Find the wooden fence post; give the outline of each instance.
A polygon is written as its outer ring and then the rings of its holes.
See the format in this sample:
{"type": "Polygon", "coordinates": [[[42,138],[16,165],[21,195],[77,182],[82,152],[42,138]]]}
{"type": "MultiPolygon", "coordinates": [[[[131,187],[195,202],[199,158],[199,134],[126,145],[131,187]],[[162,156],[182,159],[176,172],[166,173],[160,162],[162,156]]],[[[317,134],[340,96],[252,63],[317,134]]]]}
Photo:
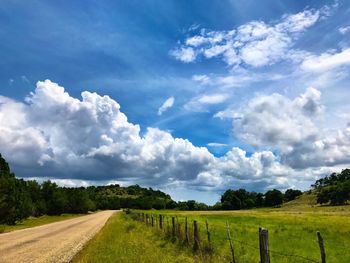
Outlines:
{"type": "Polygon", "coordinates": [[[206,229],[208,242],[209,246],[209,250],[212,251],[211,237],[209,229],[208,221],[206,218],[206,229]]]}
{"type": "Polygon", "coordinates": [[[159,218],[159,228],[162,229],[163,229],[163,217],[160,213],[159,218]]]}
{"type": "Polygon", "coordinates": [[[189,244],[189,240],[188,225],[188,221],[186,216],[185,221],[185,241],[188,245],[189,244]]]}
{"type": "Polygon", "coordinates": [[[177,215],[176,217],[176,236],[177,236],[180,241],[181,239],[181,226],[179,222],[177,215]]]}
{"type": "Polygon", "coordinates": [[[151,217],[151,226],[154,227],[154,218],[152,214],[151,217]]]}
{"type": "Polygon", "coordinates": [[[146,214],[142,213],[142,221],[145,222],[145,215],[146,214]]]}
{"type": "Polygon", "coordinates": [[[170,231],[169,220],[169,216],[166,215],[165,217],[166,221],[166,234],[169,235],[170,235],[170,231]]]}
{"type": "Polygon", "coordinates": [[[149,216],[150,215],[146,214],[146,225],[148,225],[149,221],[149,216]]]}
{"type": "Polygon", "coordinates": [[[268,238],[268,230],[263,228],[259,227],[259,235],[260,253],[260,257],[261,263],[270,263],[269,249],[268,238]]]}
{"type": "Polygon", "coordinates": [[[174,238],[176,234],[175,218],[173,215],[172,220],[172,237],[174,238]]]}
{"type": "Polygon", "coordinates": [[[200,245],[199,236],[198,225],[196,220],[193,221],[194,238],[194,244],[193,248],[195,252],[196,251],[199,249],[200,245]]]}
{"type": "Polygon", "coordinates": [[[319,231],[317,231],[318,242],[320,250],[321,257],[321,261],[322,263],[326,263],[326,256],[324,246],[323,239],[319,231]]]}
{"type": "Polygon", "coordinates": [[[236,263],[235,258],[234,250],[232,241],[231,237],[230,228],[228,222],[226,221],[227,232],[227,236],[230,244],[231,253],[232,257],[232,262],[235,263],[236,263]]]}

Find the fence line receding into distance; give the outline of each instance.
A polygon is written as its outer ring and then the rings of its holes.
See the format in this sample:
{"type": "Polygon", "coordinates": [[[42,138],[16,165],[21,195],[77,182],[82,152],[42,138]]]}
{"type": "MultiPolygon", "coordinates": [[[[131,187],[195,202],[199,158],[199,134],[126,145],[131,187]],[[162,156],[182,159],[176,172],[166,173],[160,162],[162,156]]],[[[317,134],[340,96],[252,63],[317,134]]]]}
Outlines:
{"type": "MultiPolygon", "coordinates": [[[[213,242],[212,231],[209,222],[206,218],[204,229],[205,229],[204,236],[200,234],[198,220],[192,220],[191,224],[186,216],[182,222],[174,215],[168,215],[146,213],[137,211],[126,210],[126,213],[130,215],[132,219],[141,222],[150,227],[156,229],[161,232],[173,242],[178,241],[187,246],[192,247],[193,251],[197,252],[201,255],[205,254],[211,256],[217,248],[215,248],[213,242]]],[[[269,236],[268,229],[260,227],[257,230],[257,237],[259,241],[259,247],[256,246],[242,240],[237,239],[231,236],[231,231],[229,223],[226,221],[226,228],[223,229],[227,236],[226,238],[230,248],[229,254],[230,262],[237,263],[233,241],[247,247],[250,251],[256,250],[260,258],[260,263],[270,263],[270,256],[282,257],[287,259],[287,262],[295,262],[295,260],[299,260],[302,262],[309,262],[326,263],[326,254],[323,237],[319,231],[316,233],[318,246],[320,251],[320,258],[316,259],[310,258],[295,254],[290,254],[283,252],[271,250],[269,244],[269,236]]]]}

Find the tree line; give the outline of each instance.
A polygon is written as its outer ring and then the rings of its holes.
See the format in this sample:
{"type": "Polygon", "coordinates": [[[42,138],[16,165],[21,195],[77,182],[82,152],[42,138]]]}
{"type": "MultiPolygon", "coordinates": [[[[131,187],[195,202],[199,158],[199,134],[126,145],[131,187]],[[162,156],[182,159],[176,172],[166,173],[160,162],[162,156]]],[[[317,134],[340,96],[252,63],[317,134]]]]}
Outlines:
{"type": "Polygon", "coordinates": [[[317,195],[317,203],[323,204],[340,205],[346,204],[350,199],[350,169],[345,169],[338,173],[333,173],[330,175],[320,179],[315,182],[312,186],[315,191],[316,191],[317,195]]]}
{"type": "MultiPolygon", "coordinates": [[[[275,188],[264,193],[250,192],[244,189],[235,190],[231,189],[227,190],[223,193],[219,202],[212,206],[192,200],[175,202],[169,195],[161,191],[150,188],[143,188],[138,185],[123,187],[117,184],[104,186],[74,187],[60,187],[56,183],[49,181],[39,183],[33,180],[25,180],[16,178],[5,159],[0,155],[0,223],[13,224],[30,216],[53,215],[59,215],[63,213],[85,213],[98,210],[127,208],[140,209],[161,209],[196,210],[234,210],[264,207],[279,207],[283,202],[287,202],[295,199],[303,193],[299,190],[289,189],[283,193],[275,188]]],[[[318,180],[311,186],[317,195],[317,203],[324,204],[338,205],[347,203],[350,199],[350,169],[346,169],[339,173],[334,173],[318,180]]]]}
{"type": "MultiPolygon", "coordinates": [[[[301,190],[289,189],[283,193],[277,189],[269,190],[265,194],[253,192],[249,192],[244,189],[233,190],[229,189],[221,197],[221,201],[214,205],[213,209],[234,210],[254,208],[265,207],[274,207],[279,206],[284,202],[292,201],[302,194],[301,190]]],[[[318,204],[342,205],[347,204],[350,200],[350,169],[345,169],[338,173],[334,173],[318,180],[312,186],[311,192],[315,193],[317,198],[316,200],[318,204]]]]}
{"type": "Polygon", "coordinates": [[[284,202],[292,201],[302,194],[301,190],[289,189],[283,193],[276,189],[269,190],[264,194],[262,193],[250,192],[244,189],[234,190],[230,189],[225,191],[221,198],[220,202],[216,203],[212,209],[219,210],[235,210],[255,208],[264,207],[273,207],[280,206],[284,202]]]}
{"type": "Polygon", "coordinates": [[[98,210],[127,208],[142,209],[156,209],[175,208],[176,202],[172,200],[170,196],[158,190],[143,188],[137,185],[133,185],[128,187],[122,187],[116,184],[104,186],[74,187],[60,187],[55,183],[50,181],[46,181],[41,184],[33,180],[25,180],[16,178],[14,173],[11,173],[9,165],[0,154],[0,223],[13,224],[30,216],[53,215],[59,215],[63,213],[85,213],[98,210]]]}

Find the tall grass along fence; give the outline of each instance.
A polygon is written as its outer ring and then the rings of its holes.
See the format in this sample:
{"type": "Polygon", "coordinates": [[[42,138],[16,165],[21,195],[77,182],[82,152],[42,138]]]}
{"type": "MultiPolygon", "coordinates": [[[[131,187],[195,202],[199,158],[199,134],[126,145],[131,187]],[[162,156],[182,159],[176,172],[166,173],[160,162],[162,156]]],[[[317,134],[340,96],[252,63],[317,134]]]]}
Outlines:
{"type": "MultiPolygon", "coordinates": [[[[201,257],[209,260],[215,258],[215,260],[220,259],[220,262],[230,262],[234,263],[247,262],[253,262],[242,259],[242,251],[245,253],[253,254],[250,258],[259,259],[261,263],[270,263],[272,258],[274,262],[315,262],[326,263],[326,254],[323,237],[320,232],[315,233],[315,240],[309,241],[315,243],[315,248],[319,249],[319,258],[313,258],[291,253],[287,253],[284,251],[277,251],[272,248],[269,243],[269,234],[268,229],[261,227],[257,228],[256,233],[256,242],[247,242],[243,240],[235,238],[232,234],[230,225],[227,221],[225,227],[219,226],[212,228],[207,220],[201,224],[196,220],[183,216],[155,214],[147,213],[136,211],[126,210],[125,212],[134,220],[143,223],[147,226],[154,229],[158,234],[162,234],[167,238],[173,242],[178,242],[182,245],[191,248],[194,253],[198,253],[201,257]],[[241,252],[237,254],[237,247],[241,252]],[[224,236],[218,236],[219,234],[224,236]]],[[[295,243],[300,237],[291,238],[295,243]]]]}

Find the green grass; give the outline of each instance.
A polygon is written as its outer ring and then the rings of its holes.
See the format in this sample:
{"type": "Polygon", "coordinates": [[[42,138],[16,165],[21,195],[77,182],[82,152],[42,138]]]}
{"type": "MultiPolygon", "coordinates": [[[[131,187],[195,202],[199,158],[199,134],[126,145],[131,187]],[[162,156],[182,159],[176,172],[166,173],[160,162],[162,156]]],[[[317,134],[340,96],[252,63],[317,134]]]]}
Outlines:
{"type": "MultiPolygon", "coordinates": [[[[316,232],[320,231],[323,237],[327,256],[327,262],[350,262],[350,206],[339,206],[335,207],[327,206],[318,206],[309,203],[313,198],[309,196],[303,196],[300,200],[286,205],[281,208],[269,209],[260,209],[236,211],[214,211],[210,212],[152,211],[151,213],[161,213],[169,216],[168,219],[170,226],[170,215],[176,215],[179,222],[184,222],[184,217],[188,217],[189,222],[196,220],[199,222],[201,239],[204,247],[206,242],[205,225],[205,220],[208,219],[211,232],[214,250],[214,262],[230,262],[230,254],[229,245],[226,234],[226,221],[229,223],[237,262],[259,262],[258,226],[268,228],[271,262],[310,262],[303,258],[308,258],[318,262],[320,259],[318,246],[316,232]],[[286,255],[296,255],[294,256],[284,256],[286,255]]],[[[149,213],[151,211],[143,211],[149,213]]]]}
{"type": "Polygon", "coordinates": [[[123,213],[115,213],[107,222],[105,226],[88,244],[75,258],[73,262],[86,262],[97,263],[120,262],[155,263],[153,262],[167,263],[180,262],[178,263],[197,262],[195,257],[193,257],[191,250],[177,245],[163,238],[161,234],[154,229],[148,228],[144,225],[138,222],[131,220],[129,216],[123,213]]]}
{"type": "Polygon", "coordinates": [[[15,225],[6,225],[0,224],[0,233],[8,232],[16,230],[38,226],[55,222],[73,218],[83,215],[79,214],[61,214],[63,215],[55,216],[51,216],[45,215],[38,217],[31,217],[22,221],[23,222],[19,222],[15,225]]]}
{"type": "Polygon", "coordinates": [[[320,231],[324,239],[327,258],[327,262],[338,263],[350,263],[350,206],[316,206],[313,195],[303,195],[298,200],[285,204],[281,208],[259,209],[235,211],[175,211],[171,210],[161,211],[140,211],[155,215],[156,219],[160,213],[167,216],[164,222],[165,230],[161,231],[157,228],[153,228],[137,221],[132,220],[131,215],[119,214],[112,217],[103,229],[76,258],[75,262],[182,262],[230,262],[231,254],[226,229],[226,221],[230,226],[237,263],[244,263],[259,262],[258,228],[261,226],[268,229],[271,262],[285,263],[296,262],[320,262],[320,254],[317,239],[316,232],[320,231]],[[171,219],[173,215],[177,216],[179,222],[183,223],[186,216],[190,224],[190,233],[192,233],[192,221],[197,220],[199,224],[201,241],[201,251],[194,254],[191,247],[185,247],[181,241],[173,242],[166,234],[166,229],[170,229],[171,219]],[[205,222],[208,218],[214,252],[210,257],[206,251],[207,241],[206,243],[205,222]],[[314,260],[309,261],[304,258],[314,260]]]}

